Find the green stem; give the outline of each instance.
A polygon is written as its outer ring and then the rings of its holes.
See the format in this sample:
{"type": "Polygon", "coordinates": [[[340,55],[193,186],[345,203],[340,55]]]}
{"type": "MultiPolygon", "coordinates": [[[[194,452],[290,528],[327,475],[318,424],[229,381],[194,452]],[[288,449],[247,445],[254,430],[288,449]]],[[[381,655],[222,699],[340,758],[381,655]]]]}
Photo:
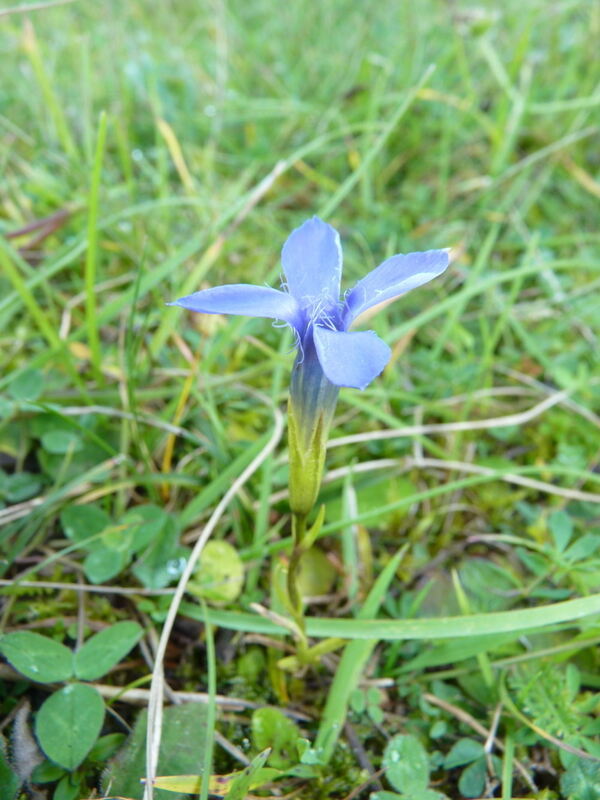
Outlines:
{"type": "Polygon", "coordinates": [[[298,642],[299,648],[298,657],[302,662],[304,653],[308,647],[305,631],[305,624],[302,598],[299,586],[299,575],[302,557],[305,551],[304,539],[306,531],[306,514],[292,513],[292,533],[293,545],[287,572],[287,589],[291,613],[302,635],[302,639],[298,642]]]}

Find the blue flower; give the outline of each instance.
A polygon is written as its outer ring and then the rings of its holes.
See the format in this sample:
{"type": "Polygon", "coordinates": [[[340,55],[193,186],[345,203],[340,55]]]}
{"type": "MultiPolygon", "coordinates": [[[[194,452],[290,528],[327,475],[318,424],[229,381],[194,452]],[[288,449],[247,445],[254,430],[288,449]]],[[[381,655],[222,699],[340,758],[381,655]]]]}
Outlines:
{"type": "Polygon", "coordinates": [[[170,303],[199,313],[243,315],[277,319],[288,323],[296,333],[299,353],[294,372],[305,366],[319,367],[332,386],[364,389],[384,368],[391,356],[390,348],[372,331],[351,332],[349,327],[366,310],[401,295],[441,274],[449,263],[446,249],[391,256],[362,279],[340,301],[340,283],[342,267],[342,252],[338,233],[334,228],[317,217],[313,217],[291,233],[284,245],[281,258],[285,280],[283,290],[247,284],[232,284],[205,289],[170,303]]]}
{"type": "Polygon", "coordinates": [[[447,250],[434,250],[390,257],[360,281],[340,299],[342,253],[337,230],[314,216],[291,233],[282,250],[282,263],[285,280],[283,290],[245,284],[232,284],[206,289],[170,303],[200,313],[241,315],[271,318],[288,323],[296,333],[298,352],[292,375],[289,406],[290,478],[290,505],[295,514],[306,517],[316,501],[324,465],[327,436],[340,387],[365,388],[383,369],[391,357],[391,349],[372,331],[350,331],[351,324],[365,311],[421,285],[442,273],[448,265],[447,250]]]}

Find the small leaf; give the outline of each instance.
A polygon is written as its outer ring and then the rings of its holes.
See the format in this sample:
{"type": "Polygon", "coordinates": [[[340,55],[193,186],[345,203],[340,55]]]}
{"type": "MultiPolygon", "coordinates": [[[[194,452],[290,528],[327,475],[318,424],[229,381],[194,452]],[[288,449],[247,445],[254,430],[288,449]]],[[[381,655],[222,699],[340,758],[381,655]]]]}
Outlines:
{"type": "Polygon", "coordinates": [[[579,758],[569,765],[565,773],[561,776],[560,783],[560,787],[563,794],[571,800],[600,800],[600,762],[579,758]]]}
{"type": "Polygon", "coordinates": [[[15,669],[33,681],[44,683],[58,682],[68,680],[73,674],[73,654],[68,648],[52,639],[30,631],[16,631],[0,637],[0,651],[15,669]]]}
{"type": "Polygon", "coordinates": [[[42,481],[37,475],[24,471],[9,476],[4,487],[4,493],[7,500],[11,503],[17,503],[22,502],[36,495],[40,492],[42,485],[42,481]]]}
{"type": "Polygon", "coordinates": [[[255,747],[261,750],[269,747],[272,751],[269,762],[272,767],[283,769],[290,767],[296,760],[296,750],[297,742],[300,737],[300,732],[295,723],[283,714],[283,712],[276,708],[265,707],[254,711],[251,719],[252,740],[255,747]]]}
{"type": "Polygon", "coordinates": [[[133,541],[132,531],[122,524],[112,525],[112,524],[105,528],[102,532],[99,540],[103,548],[116,551],[126,555],[128,558],[132,553],[132,539],[133,541]]]}
{"type": "Polygon", "coordinates": [[[426,788],[429,782],[429,763],[426,751],[418,739],[412,735],[397,735],[390,740],[385,749],[382,764],[385,770],[386,778],[394,788],[406,794],[426,788]]]}
{"type": "Polygon", "coordinates": [[[147,504],[136,507],[125,514],[120,521],[121,525],[126,531],[130,555],[141,554],[133,566],[133,574],[145,586],[152,589],[163,588],[180,577],[186,562],[188,550],[179,546],[179,530],[175,518],[158,506],[147,504]]]}
{"type": "Polygon", "coordinates": [[[460,791],[466,798],[479,798],[484,792],[486,781],[486,763],[484,758],[480,758],[474,762],[463,771],[460,777],[458,785],[460,791]]]}
{"type": "Polygon", "coordinates": [[[123,744],[126,738],[125,734],[121,733],[111,733],[103,736],[99,738],[90,751],[87,759],[98,762],[103,762],[114,756],[117,751],[123,744]]]}
{"type": "Polygon", "coordinates": [[[74,656],[74,664],[75,674],[78,679],[91,681],[95,680],[104,675],[124,657],[137,643],[143,635],[143,629],[135,622],[123,621],[105,629],[91,637],[74,656]]]}
{"type": "Polygon", "coordinates": [[[553,537],[556,549],[561,553],[565,550],[573,534],[573,523],[571,518],[566,512],[561,510],[552,513],[548,520],[550,531],[553,537]]]}
{"type": "Polygon", "coordinates": [[[94,584],[100,584],[116,576],[124,567],[128,560],[127,555],[116,550],[103,547],[98,547],[84,559],[83,566],[86,577],[94,584]]]}
{"type": "Polygon", "coordinates": [[[448,730],[448,723],[444,720],[436,720],[431,727],[429,731],[429,736],[434,740],[445,736],[448,730]]]}
{"type": "Polygon", "coordinates": [[[320,548],[314,546],[303,554],[297,582],[300,593],[303,598],[324,595],[332,591],[337,575],[335,567],[320,548]]]}
{"type": "Polygon", "coordinates": [[[376,687],[372,686],[367,689],[366,695],[367,699],[367,703],[370,705],[381,705],[384,698],[382,693],[380,689],[376,687]]]}
{"type": "Polygon", "coordinates": [[[0,800],[14,800],[16,797],[22,782],[10,766],[0,741],[0,800]]]}
{"type": "Polygon", "coordinates": [[[526,568],[532,572],[536,577],[543,577],[549,572],[550,568],[547,558],[543,555],[529,551],[525,548],[520,547],[516,547],[515,552],[526,568]]]}
{"type": "Polygon", "coordinates": [[[63,510],[60,516],[61,525],[66,536],[73,542],[80,542],[100,533],[111,524],[111,519],[101,508],[91,505],[72,505],[63,510]]]}
{"type": "Polygon", "coordinates": [[[120,520],[121,525],[132,534],[132,550],[137,553],[165,536],[166,528],[173,524],[173,517],[160,507],[152,504],[147,504],[135,507],[126,513],[120,520]]]}
{"type": "Polygon", "coordinates": [[[416,791],[411,794],[410,798],[403,798],[403,800],[449,800],[445,795],[433,790],[429,789],[424,789],[416,791]]]}
{"type": "Polygon", "coordinates": [[[40,745],[49,759],[70,771],[76,770],[95,743],[103,724],[105,709],[102,698],[94,688],[86,684],[74,683],[66,686],[49,697],[42,705],[38,712],[36,720],[36,734],[40,745]]]}
{"type": "Polygon", "coordinates": [[[315,520],[308,531],[305,534],[303,541],[304,547],[310,549],[314,544],[318,537],[324,522],[326,509],[326,507],[323,503],[320,507],[315,520]]]}
{"type": "Polygon", "coordinates": [[[378,706],[372,705],[367,708],[368,715],[372,722],[377,725],[381,725],[384,721],[384,713],[382,709],[378,706]]]}
{"type": "MultiPolygon", "coordinates": [[[[156,589],[163,588],[179,578],[185,566],[189,551],[179,545],[179,530],[175,519],[161,510],[160,515],[155,519],[151,519],[134,529],[133,540],[133,548],[137,553],[141,548],[140,541],[144,544],[145,549],[135,563],[132,570],[135,576],[142,584],[148,588],[156,589]],[[150,533],[150,539],[145,544],[143,539],[147,539],[150,533]]],[[[141,508],[151,510],[156,507],[146,506],[141,508]]]]}
{"type": "Polygon", "coordinates": [[[477,741],[467,738],[463,738],[456,742],[444,760],[444,769],[450,769],[473,762],[485,755],[485,751],[482,745],[477,741]]]}
{"type": "Polygon", "coordinates": [[[465,559],[459,570],[460,582],[469,598],[472,611],[498,611],[510,607],[510,602],[511,591],[519,586],[518,582],[509,571],[492,562],[482,558],[473,557],[465,559]]]}
{"type": "Polygon", "coordinates": [[[43,784],[58,781],[63,776],[65,772],[64,768],[57,765],[45,759],[42,763],[37,765],[30,776],[30,782],[36,784],[43,784]]]}
{"type": "Polygon", "coordinates": [[[592,533],[587,533],[575,541],[564,554],[565,559],[572,562],[582,561],[599,552],[600,550],[600,536],[592,533]]]}
{"type": "Polygon", "coordinates": [[[60,780],[53,794],[53,800],[77,800],[81,795],[81,785],[77,776],[67,774],[60,780]]]}
{"type": "Polygon", "coordinates": [[[361,714],[365,712],[367,705],[366,695],[364,691],[358,688],[351,693],[349,700],[349,704],[351,709],[357,714],[361,714]]]}
{"type": "Polygon", "coordinates": [[[42,372],[36,369],[27,369],[15,377],[10,383],[8,388],[8,392],[13,399],[21,403],[29,402],[33,402],[38,399],[43,390],[44,376],[42,372]]]}
{"type": "Polygon", "coordinates": [[[42,447],[48,452],[54,454],[64,454],[68,452],[75,452],[82,449],[81,439],[75,431],[67,430],[54,430],[44,433],[41,439],[42,447]]]}

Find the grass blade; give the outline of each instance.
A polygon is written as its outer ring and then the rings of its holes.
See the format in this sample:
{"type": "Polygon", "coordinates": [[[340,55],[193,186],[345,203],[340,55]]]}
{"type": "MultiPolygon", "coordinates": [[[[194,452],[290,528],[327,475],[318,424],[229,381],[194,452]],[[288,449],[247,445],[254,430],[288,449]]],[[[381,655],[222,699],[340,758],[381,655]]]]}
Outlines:
{"type": "Polygon", "coordinates": [[[85,287],[86,297],[85,302],[88,343],[90,348],[92,368],[98,381],[103,382],[101,367],[101,353],[97,314],[97,308],[95,291],[96,277],[98,262],[98,224],[99,196],[103,158],[106,140],[107,120],[106,112],[102,112],[99,119],[98,132],[93,164],[89,196],[88,219],[88,242],[85,265],[85,287]]]}

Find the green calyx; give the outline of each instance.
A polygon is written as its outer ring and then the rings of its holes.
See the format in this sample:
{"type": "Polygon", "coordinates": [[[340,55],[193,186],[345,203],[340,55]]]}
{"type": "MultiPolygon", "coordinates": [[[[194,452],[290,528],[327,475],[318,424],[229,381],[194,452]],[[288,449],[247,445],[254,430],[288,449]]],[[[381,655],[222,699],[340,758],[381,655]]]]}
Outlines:
{"type": "Polygon", "coordinates": [[[289,481],[289,501],[292,512],[297,515],[305,516],[309,514],[316,502],[318,496],[324,468],[328,430],[323,415],[318,415],[312,428],[309,432],[300,430],[297,418],[290,402],[288,402],[289,481]]]}

